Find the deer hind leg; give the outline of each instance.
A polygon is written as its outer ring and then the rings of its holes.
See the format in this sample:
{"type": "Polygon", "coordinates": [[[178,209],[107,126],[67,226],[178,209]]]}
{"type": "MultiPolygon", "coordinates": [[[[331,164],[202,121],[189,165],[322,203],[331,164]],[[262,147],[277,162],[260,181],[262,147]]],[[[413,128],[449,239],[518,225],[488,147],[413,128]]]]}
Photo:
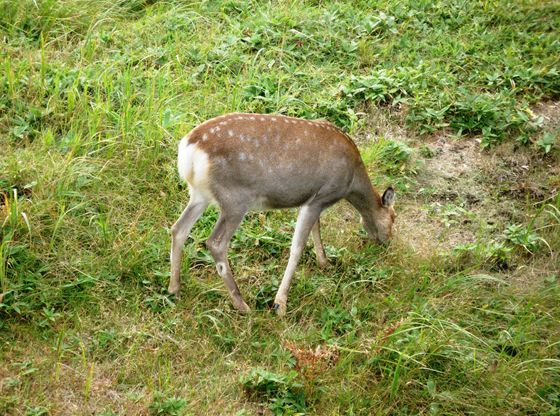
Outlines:
{"type": "Polygon", "coordinates": [[[208,205],[208,201],[200,195],[193,192],[187,206],[177,221],[173,225],[171,229],[172,239],[172,244],[170,256],[171,266],[171,276],[168,288],[169,294],[178,294],[180,290],[180,275],[182,254],[182,250],[193,226],[200,217],[208,205]]]}
{"type": "Polygon", "coordinates": [[[216,224],[212,234],[207,241],[206,244],[212,255],[215,261],[218,274],[222,277],[231,297],[234,307],[241,312],[249,312],[250,309],[243,299],[233,276],[227,257],[227,253],[230,241],[234,233],[240,224],[247,210],[239,211],[232,213],[226,213],[223,208],[220,217],[216,224]]]}
{"type": "Polygon", "coordinates": [[[311,230],[318,220],[322,209],[316,206],[303,206],[299,212],[290,251],[290,255],[288,263],[274,302],[274,308],[279,316],[283,316],[286,312],[286,308],[287,298],[293,276],[309,236],[311,230]]]}
{"type": "Polygon", "coordinates": [[[318,264],[322,268],[328,267],[328,261],[326,256],[321,238],[320,231],[320,221],[319,218],[313,226],[311,231],[315,250],[318,264]]]}

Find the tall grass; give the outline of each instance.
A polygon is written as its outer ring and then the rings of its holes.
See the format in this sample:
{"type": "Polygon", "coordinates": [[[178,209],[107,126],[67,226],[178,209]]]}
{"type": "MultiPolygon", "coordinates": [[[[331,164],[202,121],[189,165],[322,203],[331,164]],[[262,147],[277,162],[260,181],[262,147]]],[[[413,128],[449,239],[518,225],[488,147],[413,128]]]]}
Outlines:
{"type": "MultiPolygon", "coordinates": [[[[0,414],[30,414],[312,414],[556,414],[560,406],[558,267],[560,201],[557,196],[543,201],[511,197],[512,217],[489,224],[481,220],[475,241],[441,253],[419,254],[403,235],[389,248],[366,245],[357,221],[344,205],[327,212],[324,226],[331,267],[317,270],[312,251],[305,252],[290,297],[288,318],[280,321],[268,311],[285,265],[295,218],[292,211],[250,214],[234,238],[230,255],[237,280],[254,313],[246,318],[235,314],[203,243],[218,216],[211,208],[194,228],[183,267],[184,291],[180,300],[167,296],[169,229],[189,197],[176,175],[176,141],[198,122],[228,111],[274,112],[310,118],[327,118],[358,137],[368,137],[367,124],[377,112],[402,120],[405,133],[419,142],[434,133],[477,137],[487,148],[509,140],[525,147],[547,175],[549,189],[554,189],[557,152],[557,130],[542,132],[545,120],[531,109],[535,102],[558,99],[558,32],[560,10],[553,1],[330,2],[160,1],[4,1],[0,2],[0,244],[0,414]],[[519,269],[535,280],[524,286],[514,282],[519,269]]],[[[377,137],[361,142],[363,156],[375,184],[394,183],[403,204],[422,204],[429,192],[415,176],[433,154],[419,154],[414,145],[377,137]]],[[[490,201],[505,198],[493,177],[481,177],[490,201]]],[[[467,209],[457,209],[449,226],[459,223],[467,209]]]]}

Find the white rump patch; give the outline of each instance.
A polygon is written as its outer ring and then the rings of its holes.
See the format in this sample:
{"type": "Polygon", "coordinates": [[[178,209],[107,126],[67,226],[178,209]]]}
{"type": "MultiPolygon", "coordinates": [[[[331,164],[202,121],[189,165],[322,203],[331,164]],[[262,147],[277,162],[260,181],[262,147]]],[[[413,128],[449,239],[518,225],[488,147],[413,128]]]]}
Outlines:
{"type": "Polygon", "coordinates": [[[178,170],[180,177],[188,183],[192,189],[209,200],[214,199],[209,186],[209,169],[210,165],[208,155],[205,151],[198,147],[197,143],[188,143],[188,137],[184,137],[179,143],[178,156],[178,170]]]}

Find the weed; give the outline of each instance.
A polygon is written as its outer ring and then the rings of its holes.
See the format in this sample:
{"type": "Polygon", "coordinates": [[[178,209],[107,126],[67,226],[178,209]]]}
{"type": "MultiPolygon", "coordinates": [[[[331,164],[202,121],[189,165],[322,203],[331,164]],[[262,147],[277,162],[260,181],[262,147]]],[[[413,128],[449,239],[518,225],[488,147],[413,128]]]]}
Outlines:
{"type": "Polygon", "coordinates": [[[521,247],[525,250],[530,254],[534,254],[538,249],[543,240],[536,234],[526,227],[521,226],[523,225],[514,224],[507,227],[504,233],[505,240],[513,245],[521,247]]]}
{"type": "Polygon", "coordinates": [[[32,407],[27,409],[25,415],[28,416],[42,416],[50,414],[48,408],[40,406],[36,407],[32,407]]]}
{"type": "Polygon", "coordinates": [[[319,321],[322,325],[320,332],[321,336],[324,340],[329,340],[333,338],[338,338],[342,336],[350,336],[360,325],[360,321],[356,319],[357,309],[353,307],[350,311],[340,308],[327,308],[322,311],[319,321]]]}
{"type": "Polygon", "coordinates": [[[187,405],[187,401],[185,399],[174,397],[167,397],[160,393],[155,394],[152,402],[149,407],[150,415],[157,416],[157,415],[168,416],[178,416],[183,414],[182,409],[187,405]]]}
{"type": "Polygon", "coordinates": [[[240,382],[244,389],[246,394],[250,399],[266,403],[273,414],[278,415],[291,415],[304,413],[306,409],[303,387],[300,383],[296,381],[298,372],[292,371],[285,375],[270,372],[260,368],[251,369],[249,373],[241,378],[240,382]]]}
{"type": "Polygon", "coordinates": [[[536,145],[546,154],[550,152],[553,148],[555,145],[555,141],[556,143],[557,136],[552,133],[548,132],[547,132],[543,134],[543,135],[537,142],[536,140],[536,145]]]}

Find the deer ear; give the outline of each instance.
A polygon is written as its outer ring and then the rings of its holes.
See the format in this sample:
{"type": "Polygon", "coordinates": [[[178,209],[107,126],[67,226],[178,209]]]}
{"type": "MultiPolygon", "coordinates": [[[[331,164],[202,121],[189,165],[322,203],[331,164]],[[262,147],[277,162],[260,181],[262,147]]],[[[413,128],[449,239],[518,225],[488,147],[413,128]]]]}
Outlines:
{"type": "Polygon", "coordinates": [[[388,187],[383,194],[382,199],[382,205],[385,207],[389,207],[393,205],[394,203],[395,196],[395,192],[393,188],[392,187],[388,187]]]}

